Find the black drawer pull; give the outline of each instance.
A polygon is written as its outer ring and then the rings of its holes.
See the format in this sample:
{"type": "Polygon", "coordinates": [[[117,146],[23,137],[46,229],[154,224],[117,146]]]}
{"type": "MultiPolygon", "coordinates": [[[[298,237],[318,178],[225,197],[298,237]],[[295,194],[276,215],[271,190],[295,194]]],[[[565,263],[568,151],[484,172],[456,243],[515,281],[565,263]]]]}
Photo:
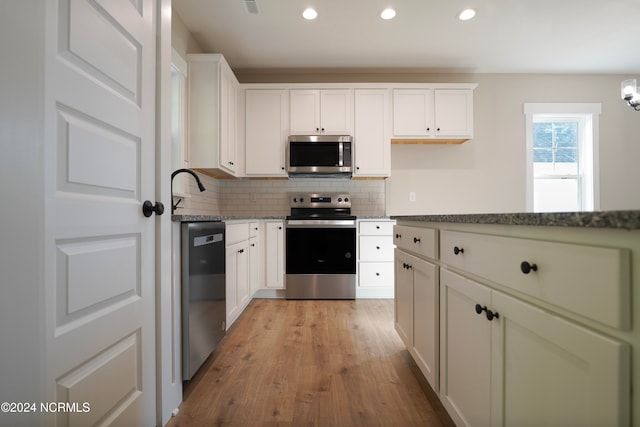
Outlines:
{"type": "Polygon", "coordinates": [[[481,314],[483,311],[486,312],[486,316],[487,320],[492,321],[494,318],[497,319],[500,317],[498,312],[494,312],[490,310],[485,306],[481,306],[480,304],[476,304],[475,306],[475,310],[477,314],[481,314]]]}
{"type": "Polygon", "coordinates": [[[459,247],[455,246],[453,250],[454,254],[457,255],[463,253],[464,253],[464,249],[459,247]]]}
{"type": "Polygon", "coordinates": [[[531,264],[527,261],[523,261],[520,266],[521,271],[525,274],[529,274],[532,271],[537,271],[538,269],[537,265],[535,263],[531,264]]]}
{"type": "Polygon", "coordinates": [[[420,238],[414,237],[413,240],[414,243],[418,243],[422,240],[420,238]]]}

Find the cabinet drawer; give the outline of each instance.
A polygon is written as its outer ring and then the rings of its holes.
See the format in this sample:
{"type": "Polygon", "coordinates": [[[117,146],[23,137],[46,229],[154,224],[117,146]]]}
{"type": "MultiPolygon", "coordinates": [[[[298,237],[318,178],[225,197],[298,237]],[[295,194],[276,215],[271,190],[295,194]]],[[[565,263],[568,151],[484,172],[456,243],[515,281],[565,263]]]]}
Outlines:
{"type": "Polygon", "coordinates": [[[236,243],[243,241],[248,240],[249,236],[249,223],[226,223],[226,234],[225,238],[227,247],[236,243]]]}
{"type": "Polygon", "coordinates": [[[389,287],[393,286],[394,276],[394,266],[393,262],[382,262],[378,263],[374,262],[361,262],[359,265],[359,286],[365,286],[369,287],[372,286],[389,287]]]}
{"type": "Polygon", "coordinates": [[[441,231],[441,258],[443,263],[464,270],[554,305],[608,325],[625,329],[630,328],[630,254],[628,250],[504,237],[449,231],[441,231]]]}
{"type": "Polygon", "coordinates": [[[359,233],[363,235],[390,235],[393,233],[393,229],[394,221],[360,221],[359,224],[359,233]]]}
{"type": "Polygon", "coordinates": [[[395,226],[393,235],[394,243],[398,248],[434,259],[438,258],[437,230],[435,229],[405,226],[395,226]]]}
{"type": "Polygon", "coordinates": [[[393,241],[391,235],[387,236],[360,236],[359,240],[360,260],[367,261],[393,261],[393,241]]]}

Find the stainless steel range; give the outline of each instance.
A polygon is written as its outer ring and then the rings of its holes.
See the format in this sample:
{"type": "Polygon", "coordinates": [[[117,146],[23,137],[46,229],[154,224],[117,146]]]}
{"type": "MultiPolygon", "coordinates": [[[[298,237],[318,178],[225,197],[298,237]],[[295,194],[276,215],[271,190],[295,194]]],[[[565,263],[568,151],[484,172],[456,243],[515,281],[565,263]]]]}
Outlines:
{"type": "Polygon", "coordinates": [[[355,299],[356,287],[356,218],[351,215],[351,196],[345,193],[325,193],[323,194],[292,194],[290,198],[291,214],[286,221],[286,254],[285,269],[286,299],[355,299]]]}

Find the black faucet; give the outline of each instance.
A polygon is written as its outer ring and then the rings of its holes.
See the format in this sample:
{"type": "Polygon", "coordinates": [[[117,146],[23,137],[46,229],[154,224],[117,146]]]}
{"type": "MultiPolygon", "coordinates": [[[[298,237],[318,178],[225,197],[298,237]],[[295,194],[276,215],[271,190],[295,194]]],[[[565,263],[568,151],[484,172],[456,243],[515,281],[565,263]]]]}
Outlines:
{"type": "Polygon", "coordinates": [[[197,183],[198,187],[201,192],[205,191],[205,187],[204,187],[196,173],[192,170],[183,168],[184,169],[179,169],[174,171],[171,176],[171,194],[172,212],[173,213],[182,199],[178,199],[178,201],[173,205],[173,181],[174,177],[180,173],[188,173],[192,175],[195,179],[197,183]]]}

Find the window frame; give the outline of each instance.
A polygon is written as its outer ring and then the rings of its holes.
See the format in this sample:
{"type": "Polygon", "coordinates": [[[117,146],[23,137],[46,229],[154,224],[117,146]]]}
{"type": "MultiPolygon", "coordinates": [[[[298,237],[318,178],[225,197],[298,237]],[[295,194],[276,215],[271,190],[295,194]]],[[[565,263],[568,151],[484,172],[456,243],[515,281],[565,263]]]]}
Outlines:
{"type": "MultiPolygon", "coordinates": [[[[524,103],[526,138],[526,207],[528,212],[534,212],[534,182],[535,178],[533,169],[533,141],[534,137],[533,126],[534,122],[558,120],[579,120],[578,132],[579,136],[578,147],[578,184],[580,189],[579,200],[581,211],[600,210],[599,177],[599,116],[601,112],[601,103],[524,103]]],[[[563,178],[559,175],[551,178],[563,178]]]]}

